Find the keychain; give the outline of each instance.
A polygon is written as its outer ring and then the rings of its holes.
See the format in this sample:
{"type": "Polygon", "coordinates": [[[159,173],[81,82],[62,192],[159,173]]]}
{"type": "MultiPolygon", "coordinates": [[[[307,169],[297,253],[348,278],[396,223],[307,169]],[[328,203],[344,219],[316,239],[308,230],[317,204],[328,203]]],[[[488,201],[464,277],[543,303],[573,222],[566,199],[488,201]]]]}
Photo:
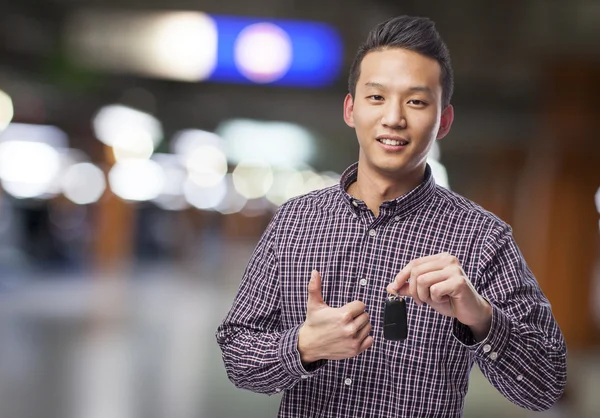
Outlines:
{"type": "Polygon", "coordinates": [[[405,298],[390,294],[385,302],[384,313],[384,322],[383,324],[384,338],[388,340],[395,341],[403,340],[407,338],[407,318],[406,303],[405,298]]]}

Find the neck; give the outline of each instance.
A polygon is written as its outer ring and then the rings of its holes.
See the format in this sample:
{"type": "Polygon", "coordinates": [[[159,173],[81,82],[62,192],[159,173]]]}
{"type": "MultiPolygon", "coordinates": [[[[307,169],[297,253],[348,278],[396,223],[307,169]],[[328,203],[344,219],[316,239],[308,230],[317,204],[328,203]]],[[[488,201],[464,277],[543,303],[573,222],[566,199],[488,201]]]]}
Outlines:
{"type": "Polygon", "coordinates": [[[373,212],[375,216],[379,216],[379,208],[383,202],[395,199],[409,192],[418,186],[423,181],[425,170],[425,166],[410,173],[397,178],[394,178],[370,171],[365,171],[359,162],[357,177],[357,181],[349,186],[348,193],[354,197],[365,202],[368,208],[373,212]]]}

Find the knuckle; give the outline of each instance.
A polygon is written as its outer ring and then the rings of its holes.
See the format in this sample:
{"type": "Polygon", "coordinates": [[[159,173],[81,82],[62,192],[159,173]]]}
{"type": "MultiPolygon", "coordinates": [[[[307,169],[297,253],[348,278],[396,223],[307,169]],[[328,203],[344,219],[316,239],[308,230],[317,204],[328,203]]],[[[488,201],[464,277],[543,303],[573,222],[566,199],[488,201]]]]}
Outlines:
{"type": "Polygon", "coordinates": [[[343,323],[347,323],[352,321],[352,316],[349,312],[346,312],[342,313],[341,319],[343,323]]]}
{"type": "Polygon", "coordinates": [[[449,277],[451,277],[457,272],[456,267],[452,264],[450,264],[443,268],[443,272],[449,277]]]}

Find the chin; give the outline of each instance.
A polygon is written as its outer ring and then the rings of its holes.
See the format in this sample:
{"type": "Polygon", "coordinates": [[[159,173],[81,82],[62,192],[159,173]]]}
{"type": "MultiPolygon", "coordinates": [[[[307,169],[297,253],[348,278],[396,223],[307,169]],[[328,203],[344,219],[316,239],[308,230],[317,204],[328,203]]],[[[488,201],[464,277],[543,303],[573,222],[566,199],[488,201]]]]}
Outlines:
{"type": "Polygon", "coordinates": [[[400,166],[396,165],[392,166],[390,165],[386,165],[384,166],[378,166],[377,169],[381,174],[392,177],[396,177],[403,174],[406,170],[404,166],[400,166]]]}

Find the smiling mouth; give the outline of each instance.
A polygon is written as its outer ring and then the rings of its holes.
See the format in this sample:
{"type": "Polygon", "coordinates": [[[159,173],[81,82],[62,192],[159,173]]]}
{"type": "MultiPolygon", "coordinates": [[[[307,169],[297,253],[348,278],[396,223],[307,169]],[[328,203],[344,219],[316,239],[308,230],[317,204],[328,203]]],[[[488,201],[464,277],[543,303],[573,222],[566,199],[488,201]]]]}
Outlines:
{"type": "Polygon", "coordinates": [[[408,145],[408,141],[402,140],[398,140],[386,138],[381,138],[376,140],[379,142],[386,145],[397,146],[403,146],[408,145]]]}

